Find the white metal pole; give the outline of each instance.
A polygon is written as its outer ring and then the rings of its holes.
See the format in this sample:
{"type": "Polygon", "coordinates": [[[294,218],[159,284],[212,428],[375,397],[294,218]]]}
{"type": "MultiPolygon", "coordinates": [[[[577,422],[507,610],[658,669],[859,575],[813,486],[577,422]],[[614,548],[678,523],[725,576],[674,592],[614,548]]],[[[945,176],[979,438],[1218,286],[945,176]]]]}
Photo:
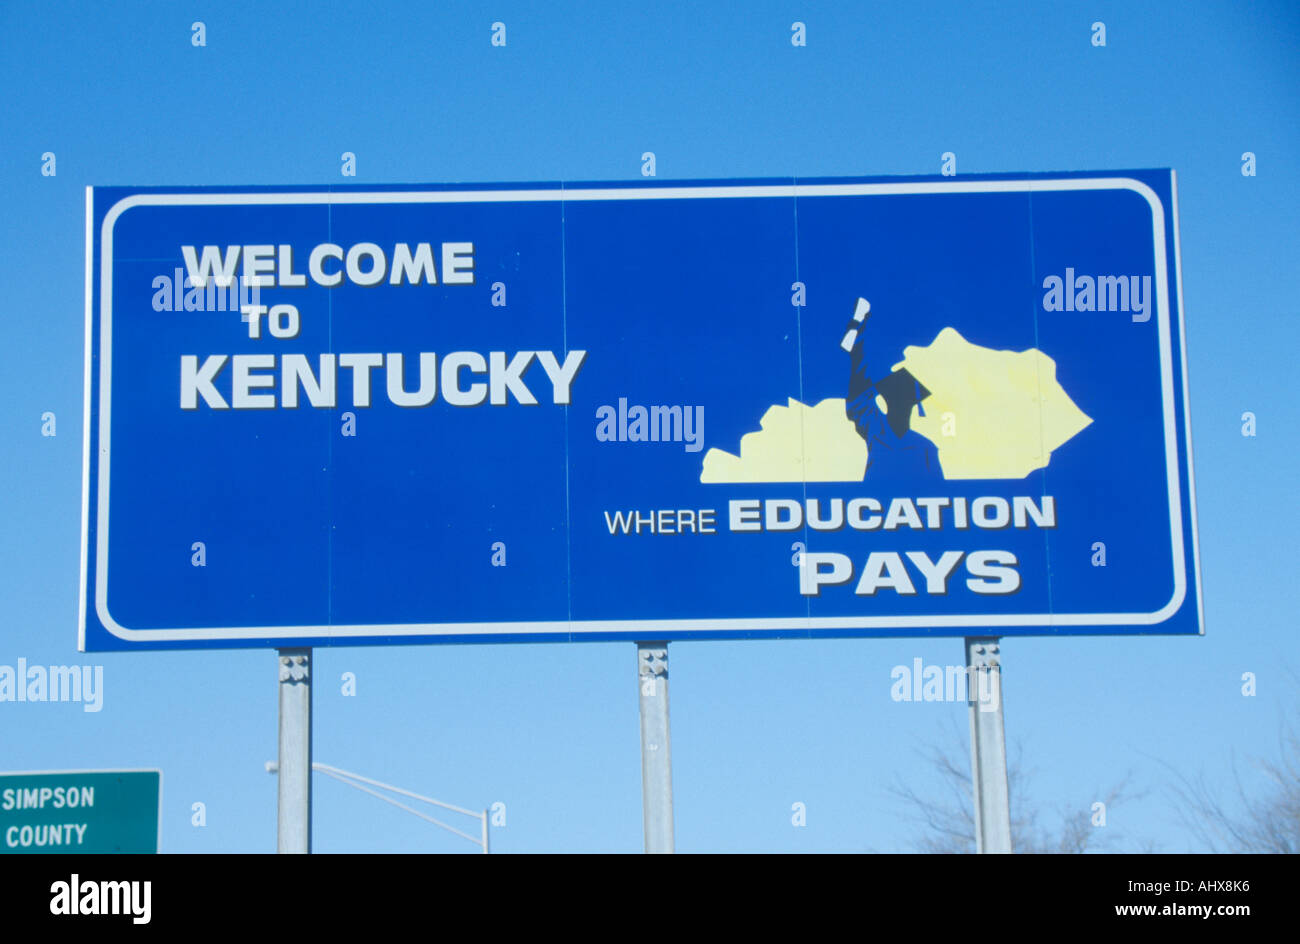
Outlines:
{"type": "Polygon", "coordinates": [[[311,783],[312,761],[311,716],[312,710],[311,687],[311,648],[287,648],[278,650],[279,676],[278,847],[278,853],[311,853],[311,783]]]}
{"type": "Polygon", "coordinates": [[[674,853],[674,840],[668,681],[668,651],[666,642],[637,642],[637,649],[643,791],[644,852],[649,853],[674,853]]]}
{"type": "Polygon", "coordinates": [[[1007,765],[1001,678],[1000,640],[996,637],[967,637],[965,641],[971,736],[972,775],[977,853],[1012,853],[1007,765]]]}
{"type": "Polygon", "coordinates": [[[482,814],[482,846],[483,854],[489,854],[489,845],[490,839],[489,835],[488,810],[484,810],[482,814]]]}

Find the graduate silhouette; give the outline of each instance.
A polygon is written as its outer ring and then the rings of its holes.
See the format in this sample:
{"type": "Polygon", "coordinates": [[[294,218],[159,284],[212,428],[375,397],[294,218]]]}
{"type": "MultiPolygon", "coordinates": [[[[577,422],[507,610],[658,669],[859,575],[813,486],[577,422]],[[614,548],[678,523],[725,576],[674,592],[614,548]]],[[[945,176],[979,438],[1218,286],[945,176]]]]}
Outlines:
{"type": "Polygon", "coordinates": [[[850,371],[846,401],[846,414],[868,446],[867,475],[871,473],[932,478],[941,476],[937,446],[910,428],[913,407],[919,407],[921,415],[925,415],[924,401],[931,394],[907,369],[891,370],[888,365],[893,358],[872,346],[869,327],[871,316],[870,303],[864,298],[858,298],[852,318],[840,345],[850,356],[850,371]],[[876,398],[883,400],[885,408],[882,412],[876,398]]]}

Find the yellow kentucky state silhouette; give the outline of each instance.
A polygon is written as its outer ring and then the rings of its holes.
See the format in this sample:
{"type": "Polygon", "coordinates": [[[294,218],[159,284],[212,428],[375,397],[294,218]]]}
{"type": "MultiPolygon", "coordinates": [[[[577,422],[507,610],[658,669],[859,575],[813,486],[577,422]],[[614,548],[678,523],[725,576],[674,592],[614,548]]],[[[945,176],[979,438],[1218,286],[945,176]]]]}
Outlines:
{"type": "MultiPolygon", "coordinates": [[[[1054,359],[1033,348],[1019,352],[992,349],[972,344],[948,326],[927,347],[907,346],[893,370],[905,369],[929,392],[920,405],[911,407],[910,428],[931,441],[936,448],[944,479],[1016,479],[1049,465],[1052,452],[1093,422],[1073,402],[1057,381],[1054,359]]],[[[787,406],[770,406],[760,421],[761,430],[742,436],[739,456],[712,447],[704,456],[701,483],[863,481],[868,455],[867,445],[845,413],[845,399],[824,399],[812,408],[792,398],[787,406]]],[[[880,396],[875,401],[883,412],[888,406],[880,396]]]]}
{"type": "Polygon", "coordinates": [[[825,399],[812,408],[790,397],[787,406],[772,405],[760,420],[761,431],[747,434],[741,438],[739,457],[714,447],[706,453],[700,479],[701,483],[809,482],[862,481],[868,456],[867,446],[845,414],[845,399],[825,399]]]}
{"type": "Polygon", "coordinates": [[[1076,406],[1057,381],[1055,360],[1034,348],[1020,352],[995,350],[969,343],[954,328],[946,327],[928,347],[904,347],[904,358],[894,369],[905,368],[931,393],[919,407],[912,406],[911,428],[935,444],[944,479],[1021,478],[1049,464],[1051,453],[1093,422],[1076,406]]]}

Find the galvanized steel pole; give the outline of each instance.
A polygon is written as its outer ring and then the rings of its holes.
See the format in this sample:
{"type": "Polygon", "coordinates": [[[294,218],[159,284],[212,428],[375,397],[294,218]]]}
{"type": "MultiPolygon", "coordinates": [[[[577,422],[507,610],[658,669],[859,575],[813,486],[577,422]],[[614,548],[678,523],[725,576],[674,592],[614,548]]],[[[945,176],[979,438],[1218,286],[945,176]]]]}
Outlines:
{"type": "Polygon", "coordinates": [[[1012,853],[1002,691],[1000,646],[998,637],[967,637],[965,641],[971,736],[971,757],[977,853],[1012,853]]]}
{"type": "Polygon", "coordinates": [[[674,853],[674,837],[668,687],[668,651],[666,642],[637,642],[643,795],[644,852],[649,853],[674,853]]]}
{"type": "Polygon", "coordinates": [[[311,726],[311,648],[288,648],[278,650],[279,676],[278,849],[279,853],[311,853],[311,798],[312,749],[311,726]]]}

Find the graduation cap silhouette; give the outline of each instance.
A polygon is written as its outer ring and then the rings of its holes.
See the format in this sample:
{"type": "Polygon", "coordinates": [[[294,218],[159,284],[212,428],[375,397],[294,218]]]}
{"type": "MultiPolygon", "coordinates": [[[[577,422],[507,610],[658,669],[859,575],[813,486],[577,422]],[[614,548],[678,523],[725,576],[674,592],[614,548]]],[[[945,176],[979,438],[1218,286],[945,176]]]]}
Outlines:
{"type": "Polygon", "coordinates": [[[913,408],[930,396],[930,392],[905,368],[887,372],[879,370],[874,378],[868,363],[864,329],[870,316],[870,303],[864,298],[858,298],[852,318],[840,346],[851,356],[851,370],[847,404],[860,403],[862,407],[857,418],[850,410],[850,417],[861,430],[863,422],[873,412],[875,396],[882,398],[886,405],[885,417],[888,427],[899,439],[908,432],[913,408]]]}

